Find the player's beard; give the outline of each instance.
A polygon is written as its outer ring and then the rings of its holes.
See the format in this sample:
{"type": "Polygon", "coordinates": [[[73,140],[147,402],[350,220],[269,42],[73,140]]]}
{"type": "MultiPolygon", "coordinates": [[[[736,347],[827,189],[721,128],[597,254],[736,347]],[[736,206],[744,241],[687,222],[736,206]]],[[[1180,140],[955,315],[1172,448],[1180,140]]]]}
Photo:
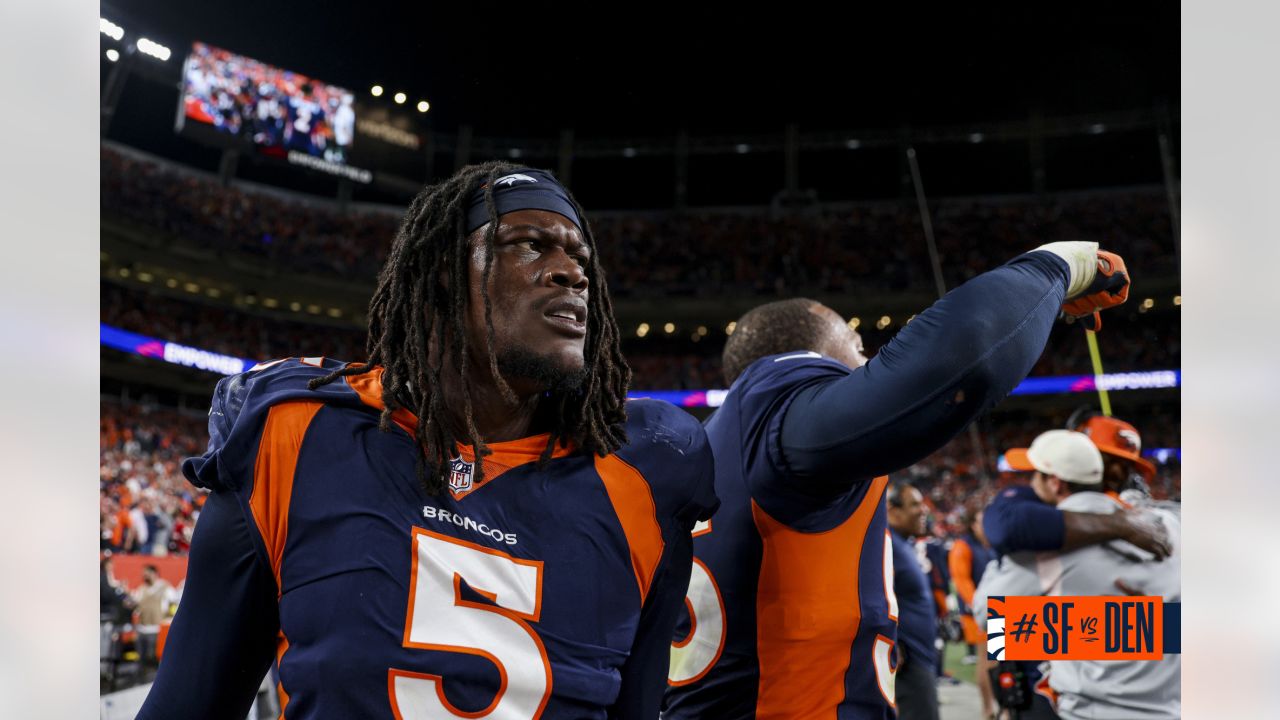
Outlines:
{"type": "Polygon", "coordinates": [[[548,392],[571,392],[579,390],[586,379],[588,372],[585,366],[577,369],[566,368],[557,364],[551,357],[538,354],[525,347],[510,347],[498,353],[497,363],[498,369],[504,378],[518,378],[532,381],[548,392]]]}

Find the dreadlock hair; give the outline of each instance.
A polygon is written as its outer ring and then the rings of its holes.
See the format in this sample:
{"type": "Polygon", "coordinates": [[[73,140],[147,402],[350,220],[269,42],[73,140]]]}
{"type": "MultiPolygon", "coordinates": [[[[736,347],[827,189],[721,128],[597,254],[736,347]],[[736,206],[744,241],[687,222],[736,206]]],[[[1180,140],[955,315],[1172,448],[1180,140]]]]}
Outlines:
{"type": "MultiPolygon", "coordinates": [[[[467,373],[472,357],[465,329],[470,255],[466,219],[470,195],[482,185],[490,222],[483,238],[485,253],[482,288],[489,369],[503,397],[514,404],[517,398],[498,370],[493,344],[494,334],[488,290],[498,216],[492,192],[495,180],[520,168],[509,163],[495,161],[464,167],[445,181],[424,188],[412,201],[401,224],[369,305],[366,362],[350,364],[309,382],[311,390],[342,377],[361,375],[383,366],[380,429],[391,431],[393,412],[403,407],[417,415],[418,477],[427,493],[436,495],[444,490],[457,441],[474,447],[476,482],[484,479],[482,458],[492,453],[476,428],[467,373]],[[445,351],[460,375],[463,403],[461,436],[456,438],[448,423],[441,390],[445,351]],[[448,278],[447,287],[438,281],[441,274],[448,278]]],[[[569,194],[569,198],[582,221],[583,240],[592,251],[585,270],[590,287],[584,360],[587,375],[577,390],[548,392],[539,409],[549,406],[553,427],[538,465],[548,462],[557,443],[573,442],[578,448],[603,457],[626,444],[624,402],[632,374],[621,353],[620,338],[594,238],[580,204],[569,194]]]]}

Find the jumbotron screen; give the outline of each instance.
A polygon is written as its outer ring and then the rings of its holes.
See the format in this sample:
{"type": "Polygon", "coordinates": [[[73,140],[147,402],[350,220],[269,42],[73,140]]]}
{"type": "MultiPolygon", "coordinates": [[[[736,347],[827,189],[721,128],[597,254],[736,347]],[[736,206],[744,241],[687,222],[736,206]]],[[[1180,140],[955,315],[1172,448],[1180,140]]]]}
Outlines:
{"type": "Polygon", "coordinates": [[[179,131],[189,121],[265,148],[272,148],[282,155],[296,151],[333,163],[346,164],[351,149],[355,127],[354,96],[349,90],[329,84],[200,42],[195,42],[184,66],[182,100],[178,123],[179,131]]]}

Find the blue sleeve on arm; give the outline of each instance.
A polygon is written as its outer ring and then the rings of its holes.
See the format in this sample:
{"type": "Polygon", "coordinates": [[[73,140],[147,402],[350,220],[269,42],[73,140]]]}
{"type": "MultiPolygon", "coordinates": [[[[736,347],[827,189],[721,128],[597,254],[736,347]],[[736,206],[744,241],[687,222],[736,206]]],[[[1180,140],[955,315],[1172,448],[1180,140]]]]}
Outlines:
{"type": "Polygon", "coordinates": [[[209,497],[199,517],[192,542],[187,579],[178,611],[172,623],[155,682],[137,719],[158,720],[181,717],[195,720],[245,717],[273,657],[278,627],[277,592],[274,577],[254,549],[247,519],[233,494],[217,491],[209,497]]]}
{"type": "Polygon", "coordinates": [[[621,686],[618,698],[608,712],[608,718],[615,720],[657,718],[661,708],[669,670],[672,637],[687,594],[693,557],[692,536],[689,530],[673,525],[670,532],[664,533],[665,551],[649,596],[642,609],[635,642],[621,672],[621,686]]]}
{"type": "Polygon", "coordinates": [[[1065,540],[1065,521],[1061,510],[1037,500],[1014,498],[998,498],[984,510],[983,527],[989,544],[1000,555],[1024,551],[1047,551],[1060,550],[1065,540]]]}
{"type": "Polygon", "coordinates": [[[1068,278],[1067,264],[1052,253],[1031,251],[958,287],[914,319],[865,365],[846,376],[806,388],[797,394],[783,416],[777,459],[791,477],[806,480],[803,490],[817,498],[843,494],[854,484],[907,467],[939,449],[982,412],[999,402],[1025,377],[1040,356],[1065,295],[1068,278]]]}

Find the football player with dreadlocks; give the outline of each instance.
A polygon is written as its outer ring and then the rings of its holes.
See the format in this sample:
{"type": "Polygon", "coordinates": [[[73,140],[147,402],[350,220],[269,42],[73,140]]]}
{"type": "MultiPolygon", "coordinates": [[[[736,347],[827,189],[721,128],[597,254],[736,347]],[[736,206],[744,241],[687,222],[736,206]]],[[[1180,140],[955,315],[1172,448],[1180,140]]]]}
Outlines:
{"type": "Polygon", "coordinates": [[[210,412],[210,449],[183,464],[188,480],[212,491],[193,539],[186,593],[169,635],[164,660],[140,718],[243,718],[273,657],[277,660],[284,718],[656,718],[669,658],[668,646],[691,572],[691,528],[715,509],[711,452],[700,424],[670,404],[624,400],[631,374],[623,357],[595,241],[581,208],[550,173],[501,163],[463,168],[446,182],[425,188],[409,207],[371,302],[366,362],[346,364],[316,357],[275,361],[219,382],[210,412]]]}

